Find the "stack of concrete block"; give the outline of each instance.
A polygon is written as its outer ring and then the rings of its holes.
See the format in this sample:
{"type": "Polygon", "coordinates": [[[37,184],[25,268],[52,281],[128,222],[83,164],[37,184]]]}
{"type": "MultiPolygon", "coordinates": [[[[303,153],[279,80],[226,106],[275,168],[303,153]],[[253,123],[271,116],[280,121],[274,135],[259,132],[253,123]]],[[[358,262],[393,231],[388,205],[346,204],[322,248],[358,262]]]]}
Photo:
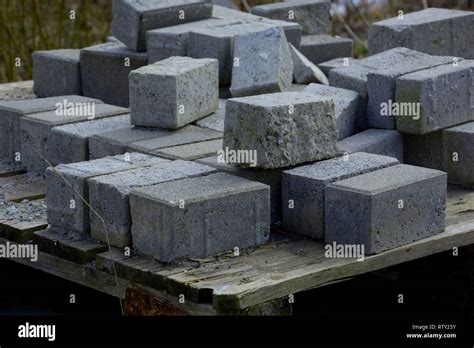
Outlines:
{"type": "Polygon", "coordinates": [[[282,29],[276,27],[240,36],[234,39],[234,65],[232,71],[232,79],[230,91],[233,97],[240,97],[252,95],[285,91],[290,87],[293,79],[293,62],[291,52],[285,35],[282,29]]]}
{"type": "Polygon", "coordinates": [[[130,75],[130,107],[132,124],[145,127],[158,127],[170,129],[178,129],[216,111],[218,107],[218,61],[214,59],[194,59],[186,57],[174,57],[134,70],[130,75]]]}
{"type": "Polygon", "coordinates": [[[80,50],[76,49],[58,49],[60,50],[38,51],[33,52],[33,67],[34,93],[40,97],[48,97],[70,95],[82,95],[80,64],[80,50]]]}
{"type": "Polygon", "coordinates": [[[129,107],[129,75],[131,71],[139,68],[147,64],[147,54],[143,52],[135,52],[129,49],[123,44],[119,42],[110,42],[103,44],[97,45],[85,48],[81,50],[80,58],[82,82],[83,95],[100,99],[107,103],[125,107],[129,107]]]}
{"type": "Polygon", "coordinates": [[[301,25],[304,35],[331,34],[332,30],[332,23],[330,11],[331,6],[330,3],[324,0],[293,0],[291,1],[256,6],[251,9],[251,13],[257,15],[268,18],[292,22],[295,22],[301,25]]]}
{"type": "Polygon", "coordinates": [[[366,255],[374,254],[425,238],[435,235],[443,231],[445,227],[447,184],[446,173],[440,171],[400,164],[333,183],[326,187],[325,212],[326,221],[325,226],[325,242],[329,244],[350,245],[363,245],[366,255]]]}
{"type": "MultiPolygon", "coordinates": [[[[91,232],[91,236],[96,239],[105,242],[110,242],[113,246],[122,247],[132,246],[131,235],[130,231],[131,225],[129,198],[130,193],[135,189],[144,188],[164,182],[203,175],[210,174],[216,171],[215,169],[204,165],[193,162],[179,161],[161,163],[148,167],[142,167],[123,172],[114,173],[98,176],[88,179],[89,195],[89,202],[93,210],[90,214],[91,232]]],[[[150,224],[153,217],[151,216],[141,223],[150,224]]],[[[169,217],[165,217],[164,224],[168,221],[169,217]]]]}
{"type": "Polygon", "coordinates": [[[133,245],[139,252],[165,262],[171,262],[183,257],[192,258],[203,258],[236,248],[240,250],[265,243],[270,235],[269,188],[265,185],[223,173],[219,173],[202,177],[173,181],[135,190],[130,194],[133,245]]]}
{"type": "Polygon", "coordinates": [[[469,11],[464,11],[436,8],[430,8],[406,14],[375,23],[370,27],[368,44],[369,54],[373,54],[397,47],[407,47],[418,51],[436,55],[449,55],[458,56],[466,58],[474,58],[474,37],[470,33],[474,25],[474,13],[469,11]]]}
{"type": "Polygon", "coordinates": [[[361,115],[359,108],[359,103],[360,97],[358,93],[354,91],[318,84],[311,84],[303,90],[306,93],[332,98],[335,105],[335,122],[338,133],[338,141],[357,133],[363,122],[364,115],[361,115]]]}
{"type": "MultiPolygon", "coordinates": [[[[325,196],[326,187],[331,183],[376,170],[395,165],[400,163],[395,158],[364,153],[354,153],[354,154],[320,162],[310,165],[299,167],[283,172],[282,183],[282,196],[283,228],[288,231],[305,235],[319,239],[324,239],[325,215],[325,196]]],[[[328,223],[332,223],[329,219],[328,223]]]]}
{"type": "Polygon", "coordinates": [[[22,163],[21,138],[20,119],[24,117],[40,113],[56,110],[63,105],[65,100],[72,103],[93,103],[100,104],[101,101],[94,99],[71,95],[65,95],[67,96],[34,99],[30,100],[12,101],[0,102],[0,160],[11,163],[15,162],[22,163]]]}
{"type": "Polygon", "coordinates": [[[353,65],[358,64],[359,60],[359,59],[347,57],[339,57],[341,58],[336,58],[317,64],[317,65],[326,76],[329,76],[330,69],[331,70],[335,68],[346,67],[353,65]]]}
{"type": "Polygon", "coordinates": [[[61,228],[74,233],[85,238],[90,235],[89,201],[89,191],[88,180],[94,177],[122,171],[132,170],[140,167],[153,166],[170,161],[163,159],[140,154],[129,153],[129,154],[89,161],[62,165],[48,168],[46,172],[46,195],[48,211],[48,223],[53,226],[61,228]]]}
{"type": "Polygon", "coordinates": [[[49,166],[48,161],[48,146],[52,131],[54,127],[91,120],[127,114],[129,110],[124,108],[107,104],[83,103],[73,103],[68,100],[64,100],[64,106],[53,111],[43,112],[25,116],[20,118],[22,164],[26,167],[28,171],[44,174],[45,169],[49,166]]]}
{"type": "Polygon", "coordinates": [[[337,58],[352,58],[353,43],[352,39],[336,36],[323,34],[321,35],[311,35],[303,36],[301,41],[300,50],[309,60],[315,64],[319,64],[323,62],[337,58]]]}
{"type": "Polygon", "coordinates": [[[256,168],[272,169],[335,157],[337,151],[336,144],[337,132],[334,121],[334,103],[332,99],[304,93],[292,92],[284,92],[232,99],[227,102],[226,111],[224,139],[224,147],[234,151],[254,151],[257,157],[255,163],[256,168]]]}

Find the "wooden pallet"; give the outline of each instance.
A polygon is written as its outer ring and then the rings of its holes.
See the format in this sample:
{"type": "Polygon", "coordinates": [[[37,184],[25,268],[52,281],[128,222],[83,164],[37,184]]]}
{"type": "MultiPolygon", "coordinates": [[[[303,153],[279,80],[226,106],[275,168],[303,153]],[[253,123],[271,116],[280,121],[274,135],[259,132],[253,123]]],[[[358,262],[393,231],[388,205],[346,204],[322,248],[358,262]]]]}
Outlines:
{"type": "MultiPolygon", "coordinates": [[[[474,191],[451,187],[448,194],[447,217],[447,227],[445,232],[398,248],[365,258],[365,260],[325,258],[323,243],[300,238],[296,239],[283,236],[260,247],[249,250],[237,257],[227,254],[205,260],[195,260],[179,266],[166,265],[145,257],[126,257],[122,250],[105,251],[88,241],[69,241],[44,232],[37,233],[42,238],[50,239],[56,248],[46,241],[47,250],[40,253],[39,261],[34,263],[24,260],[12,260],[123,299],[129,314],[145,313],[154,314],[152,308],[156,309],[155,314],[194,314],[205,315],[228,314],[291,314],[291,306],[288,302],[289,295],[346,280],[358,275],[383,269],[392,266],[474,243],[474,191]],[[57,257],[60,249],[63,255],[69,258],[57,257]]],[[[6,242],[5,236],[0,242],[6,242]]]]}

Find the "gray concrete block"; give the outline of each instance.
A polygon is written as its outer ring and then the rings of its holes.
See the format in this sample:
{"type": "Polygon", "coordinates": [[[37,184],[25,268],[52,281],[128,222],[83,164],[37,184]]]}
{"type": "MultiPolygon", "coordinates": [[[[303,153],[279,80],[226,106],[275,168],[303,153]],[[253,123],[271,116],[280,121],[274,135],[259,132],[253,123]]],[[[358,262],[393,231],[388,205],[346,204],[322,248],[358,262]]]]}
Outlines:
{"type": "MultiPolygon", "coordinates": [[[[337,154],[336,143],[337,133],[334,121],[334,102],[330,98],[295,92],[285,92],[233,99],[228,100],[226,108],[224,147],[238,153],[243,150],[256,155],[254,166],[259,168],[268,169],[284,167],[333,157],[337,154]]],[[[239,163],[243,166],[248,166],[248,163],[239,163]]]]}
{"type": "Polygon", "coordinates": [[[218,110],[218,98],[219,94],[218,87],[218,62],[214,59],[194,59],[186,57],[173,57],[135,70],[130,73],[130,103],[131,123],[137,126],[152,127],[159,127],[171,129],[178,129],[218,110]]]}
{"type": "Polygon", "coordinates": [[[60,50],[38,51],[33,52],[33,69],[34,93],[40,97],[47,97],[69,95],[82,95],[79,49],[58,49],[60,50]]]}
{"type": "Polygon", "coordinates": [[[368,44],[369,54],[377,53],[395,47],[405,47],[430,54],[437,55],[449,55],[458,56],[466,58],[474,58],[474,37],[468,34],[474,25],[474,13],[470,11],[465,11],[437,8],[430,8],[419,11],[405,14],[402,20],[397,17],[384,20],[373,24],[369,31],[369,37],[368,44]]]}
{"type": "Polygon", "coordinates": [[[271,224],[276,226],[280,224],[281,220],[282,199],[281,188],[281,180],[283,169],[274,169],[268,170],[256,168],[243,168],[226,162],[221,152],[219,155],[198,159],[197,162],[211,166],[221,171],[253,181],[259,182],[270,187],[271,224]]]}
{"type": "Polygon", "coordinates": [[[64,100],[72,102],[89,102],[102,103],[98,100],[79,96],[63,96],[59,97],[41,98],[29,100],[8,101],[0,102],[0,160],[7,162],[21,162],[21,143],[20,118],[31,114],[55,110],[59,104],[63,104],[64,100]],[[18,158],[18,153],[20,157],[18,158]]]}
{"type": "Polygon", "coordinates": [[[428,168],[440,170],[443,170],[443,161],[442,154],[443,156],[442,130],[422,135],[403,134],[403,163],[428,168]]]}
{"type": "Polygon", "coordinates": [[[55,127],[51,130],[50,137],[47,142],[46,147],[46,156],[53,166],[70,163],[81,162],[89,160],[89,138],[97,134],[125,128],[130,125],[130,115],[119,116],[91,121],[71,124],[55,127]]]}
{"type": "MultiPolygon", "coordinates": [[[[132,246],[131,233],[130,234],[131,222],[129,196],[133,190],[143,187],[147,187],[169,181],[209,174],[215,172],[215,169],[204,165],[193,162],[181,161],[173,161],[149,167],[144,167],[116,173],[94,177],[88,180],[90,205],[97,214],[90,212],[91,236],[100,241],[107,242],[107,234],[111,244],[118,247],[123,247],[132,246]]],[[[147,220],[149,224],[151,215],[147,220]]]]}
{"type": "Polygon", "coordinates": [[[277,28],[277,25],[270,25],[265,22],[237,22],[233,23],[192,30],[189,34],[188,56],[195,58],[210,58],[217,59],[219,64],[219,82],[221,86],[227,86],[231,83],[232,73],[234,63],[233,50],[235,37],[257,32],[271,28],[277,28]]]}
{"type": "Polygon", "coordinates": [[[113,9],[112,34],[122,42],[130,49],[136,51],[146,51],[146,39],[145,35],[148,30],[156,29],[210,18],[212,16],[213,6],[209,1],[189,0],[151,0],[145,1],[123,0],[115,0],[113,9]]]}
{"type": "Polygon", "coordinates": [[[22,163],[29,171],[44,174],[45,169],[49,166],[47,162],[47,154],[48,141],[51,136],[51,131],[54,127],[69,124],[81,122],[94,119],[98,119],[126,114],[128,114],[128,109],[116,106],[105,104],[98,104],[90,103],[90,104],[79,106],[69,109],[63,109],[64,113],[59,113],[58,110],[34,114],[20,118],[21,138],[21,149],[22,163]]]}
{"type": "Polygon", "coordinates": [[[444,65],[408,74],[397,79],[396,86],[396,102],[411,106],[419,108],[418,114],[410,112],[404,117],[397,117],[396,122],[397,129],[402,132],[412,134],[426,134],[440,129],[457,125],[474,120],[474,104],[472,95],[474,90],[474,61],[463,60],[455,65],[444,65]]]}
{"type": "Polygon", "coordinates": [[[76,232],[83,235],[88,235],[90,231],[89,208],[82,199],[89,203],[89,192],[87,180],[93,177],[137,168],[141,166],[151,166],[170,161],[161,158],[138,154],[131,153],[124,156],[118,156],[105,158],[97,160],[61,165],[54,168],[48,168],[46,172],[46,197],[48,209],[48,224],[63,228],[69,231],[76,232]]]}
{"type": "Polygon", "coordinates": [[[159,136],[140,141],[133,142],[128,145],[128,151],[132,151],[150,154],[160,149],[169,147],[182,145],[205,141],[213,140],[223,138],[223,133],[190,125],[175,131],[169,131],[159,136]]]}
{"type": "Polygon", "coordinates": [[[267,4],[256,6],[251,9],[251,13],[257,15],[268,18],[298,23],[300,24],[305,35],[320,34],[330,34],[332,31],[332,21],[330,12],[331,6],[329,2],[322,0],[296,0],[292,1],[267,4]]]}
{"type": "Polygon", "coordinates": [[[359,59],[347,57],[339,57],[341,58],[336,58],[317,64],[317,65],[326,76],[329,76],[329,71],[335,68],[344,67],[350,66],[358,63],[359,59]]]}
{"type": "Polygon", "coordinates": [[[218,106],[218,110],[212,114],[208,116],[197,121],[196,125],[200,127],[209,129],[220,132],[224,132],[225,107],[227,100],[225,99],[219,99],[218,106]]]}
{"type": "Polygon", "coordinates": [[[231,92],[233,97],[238,97],[251,95],[284,91],[291,86],[293,78],[293,63],[290,49],[284,33],[280,28],[272,28],[255,33],[239,36],[234,41],[234,59],[238,60],[238,65],[234,64],[232,75],[231,92]]]}
{"type": "Polygon", "coordinates": [[[296,84],[292,84],[288,90],[286,91],[291,92],[303,92],[304,90],[304,89],[308,87],[308,85],[296,84]]]}
{"type": "Polygon", "coordinates": [[[314,64],[310,61],[300,52],[292,45],[290,43],[290,47],[294,66],[293,77],[294,81],[298,84],[320,83],[325,85],[329,85],[329,82],[325,74],[314,64]]]}
{"type": "Polygon", "coordinates": [[[317,64],[336,58],[352,57],[352,50],[353,42],[351,39],[323,34],[324,35],[308,35],[302,37],[301,44],[299,49],[303,55],[309,59],[312,63],[317,64]]]}
{"type": "Polygon", "coordinates": [[[267,186],[223,173],[219,173],[198,178],[194,178],[165,183],[143,189],[135,190],[131,195],[132,233],[134,246],[140,253],[152,256],[161,261],[170,262],[182,257],[195,258],[203,258],[236,248],[243,249],[265,243],[269,239],[270,227],[269,190],[267,186]],[[180,207],[180,202],[184,202],[184,208],[180,207]]]}
{"type": "Polygon", "coordinates": [[[387,167],[399,164],[397,159],[390,157],[359,152],[346,156],[288,170],[283,172],[282,179],[282,194],[283,228],[290,232],[297,233],[320,239],[324,238],[325,230],[325,192],[328,185],[334,182],[387,167]]]}
{"type": "Polygon", "coordinates": [[[447,172],[449,183],[458,184],[470,188],[474,188],[474,153],[472,149],[474,142],[474,122],[470,122],[465,124],[442,130],[442,148],[443,170],[447,172]]]}
{"type": "Polygon", "coordinates": [[[397,158],[400,162],[404,163],[404,154],[403,147],[404,145],[401,133],[395,130],[373,129],[369,129],[337,142],[337,147],[340,153],[345,154],[349,154],[357,152],[364,152],[381,155],[397,158]]]}
{"type": "Polygon", "coordinates": [[[384,114],[388,109],[393,110],[389,105],[394,105],[396,94],[396,79],[406,74],[441,65],[449,64],[453,64],[455,58],[444,56],[433,56],[423,53],[415,51],[409,51],[403,60],[403,64],[388,67],[369,73],[367,77],[368,104],[367,107],[367,125],[371,128],[396,129],[396,125],[395,121],[396,117],[384,114]]]}
{"type": "Polygon", "coordinates": [[[444,230],[445,224],[447,188],[447,180],[446,173],[435,170],[405,165],[397,165],[337,182],[328,186],[326,190],[326,214],[325,243],[349,244],[364,245],[366,255],[371,255],[438,234],[444,230]]]}
{"type": "Polygon", "coordinates": [[[122,43],[112,42],[93,46],[82,49],[80,58],[83,95],[100,99],[107,103],[127,107],[129,106],[129,73],[133,70],[137,69],[147,64],[147,54],[135,52],[128,49],[122,43]]]}
{"type": "Polygon", "coordinates": [[[304,92],[307,93],[331,98],[334,102],[335,106],[335,112],[334,114],[336,127],[338,131],[338,141],[357,133],[359,126],[361,123],[361,117],[359,109],[359,103],[360,97],[358,93],[354,91],[328,86],[313,83],[305,88],[304,92]]]}
{"type": "Polygon", "coordinates": [[[156,155],[163,158],[173,159],[188,160],[194,160],[198,159],[212,156],[217,154],[219,150],[221,150],[223,146],[223,140],[221,139],[206,141],[183,145],[171,147],[166,148],[154,151],[150,154],[156,155]]]}

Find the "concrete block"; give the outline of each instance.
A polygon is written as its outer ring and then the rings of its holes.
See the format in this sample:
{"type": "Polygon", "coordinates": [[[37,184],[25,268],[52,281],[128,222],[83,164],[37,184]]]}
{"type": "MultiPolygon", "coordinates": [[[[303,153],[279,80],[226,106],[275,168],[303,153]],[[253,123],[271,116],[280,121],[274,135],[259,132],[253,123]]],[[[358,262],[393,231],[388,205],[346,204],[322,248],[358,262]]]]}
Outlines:
{"type": "Polygon", "coordinates": [[[335,122],[338,133],[338,141],[357,133],[359,126],[361,123],[361,116],[359,110],[359,103],[360,97],[358,93],[354,91],[312,83],[303,92],[319,96],[329,97],[334,101],[335,107],[335,122]]]}
{"type": "Polygon", "coordinates": [[[311,62],[300,52],[292,45],[290,43],[290,47],[294,66],[293,77],[294,81],[298,84],[320,83],[325,85],[329,85],[329,82],[326,76],[316,65],[311,62]]]}
{"type": "Polygon", "coordinates": [[[442,130],[422,135],[403,134],[403,163],[411,165],[439,170],[443,170],[443,159],[442,157],[443,153],[442,130]]]}
{"type": "MultiPolygon", "coordinates": [[[[90,211],[91,233],[92,237],[103,242],[107,242],[107,234],[112,245],[119,247],[123,247],[132,246],[131,235],[130,231],[131,225],[129,198],[130,192],[141,187],[147,187],[169,181],[190,177],[209,174],[216,171],[215,169],[204,165],[193,162],[181,161],[175,161],[160,164],[149,167],[144,167],[131,170],[125,172],[121,172],[95,177],[88,180],[90,204],[96,213],[90,211]]],[[[147,220],[150,224],[151,215],[147,220]]]]}
{"type": "Polygon", "coordinates": [[[223,137],[223,133],[190,125],[175,131],[170,131],[160,136],[151,138],[144,140],[131,143],[128,146],[128,151],[140,152],[150,154],[160,149],[169,147],[182,145],[205,141],[220,139],[223,137]]]}
{"type": "Polygon", "coordinates": [[[349,244],[363,245],[367,255],[375,254],[443,232],[445,225],[447,186],[447,180],[446,173],[435,170],[411,166],[403,164],[386,168],[330,184],[326,189],[326,214],[325,243],[349,244]]]}
{"type": "Polygon", "coordinates": [[[223,133],[224,131],[225,108],[227,100],[225,99],[219,99],[218,106],[218,110],[212,114],[208,116],[197,121],[196,124],[200,127],[209,129],[223,133]]]}
{"type": "Polygon", "coordinates": [[[215,155],[222,149],[223,145],[223,140],[221,139],[206,141],[183,145],[166,148],[151,152],[152,154],[164,158],[186,160],[194,160],[202,158],[209,157],[215,155]]]}
{"type": "Polygon", "coordinates": [[[116,37],[130,49],[134,51],[146,51],[146,39],[145,34],[149,30],[171,26],[205,19],[212,17],[212,4],[207,1],[191,0],[151,0],[145,1],[123,0],[115,0],[113,8],[112,35],[116,37]]]}
{"type": "Polygon", "coordinates": [[[34,114],[20,118],[21,138],[21,149],[22,163],[29,171],[44,174],[45,169],[49,166],[47,162],[48,149],[48,142],[51,136],[51,132],[54,127],[91,120],[128,114],[128,109],[116,106],[105,104],[97,104],[93,103],[87,104],[76,104],[70,103],[76,107],[67,108],[63,108],[61,113],[58,110],[34,114]]]}
{"type": "Polygon", "coordinates": [[[290,49],[284,33],[280,28],[272,28],[255,33],[239,36],[234,41],[234,59],[238,59],[239,64],[234,66],[232,72],[232,79],[231,90],[232,96],[237,97],[259,94],[277,92],[283,91],[290,87],[293,79],[293,63],[290,49]]]}
{"type": "Polygon", "coordinates": [[[140,53],[129,50],[122,43],[110,42],[109,43],[97,45],[82,49],[80,59],[83,95],[100,99],[107,103],[127,107],[129,106],[129,73],[133,70],[137,69],[147,64],[147,57],[146,53],[140,53]]]}
{"type": "Polygon", "coordinates": [[[288,90],[286,91],[291,92],[303,92],[306,87],[308,87],[308,85],[296,84],[292,84],[288,90]]]}
{"type": "Polygon", "coordinates": [[[46,170],[46,196],[48,211],[48,224],[63,228],[69,231],[73,231],[83,235],[88,235],[90,231],[89,208],[84,201],[89,202],[89,192],[87,180],[96,176],[134,169],[143,166],[150,166],[162,163],[169,162],[168,160],[141,154],[130,153],[124,156],[123,155],[84,162],[61,165],[54,168],[51,167],[46,170]]]}
{"type": "Polygon", "coordinates": [[[186,57],[173,57],[135,70],[130,73],[130,101],[131,121],[133,125],[148,127],[159,127],[171,129],[178,129],[218,110],[218,62],[214,59],[194,59],[186,57]]]}
{"type": "Polygon", "coordinates": [[[251,13],[257,15],[268,18],[281,20],[285,21],[296,22],[300,24],[305,35],[318,34],[330,34],[332,30],[332,21],[330,12],[331,4],[323,0],[294,0],[296,1],[282,2],[256,6],[251,9],[251,13]]]}
{"type": "MultiPolygon", "coordinates": [[[[330,98],[295,92],[285,92],[233,99],[228,100],[226,108],[224,147],[237,154],[243,150],[256,155],[255,164],[257,168],[270,169],[284,167],[333,157],[337,154],[336,143],[337,133],[334,121],[334,103],[330,98]]],[[[248,163],[239,163],[243,166],[248,166],[248,163]]]]}
{"type": "Polygon", "coordinates": [[[404,154],[403,147],[404,145],[401,133],[395,130],[373,129],[369,129],[337,142],[337,147],[340,153],[345,154],[349,154],[357,152],[364,152],[397,158],[400,162],[404,163],[404,154]]]}
{"type": "Polygon", "coordinates": [[[430,54],[437,55],[449,55],[458,56],[466,58],[474,58],[474,37],[468,34],[474,25],[474,13],[470,11],[465,11],[437,8],[430,8],[419,11],[404,14],[403,19],[396,17],[377,22],[372,25],[369,31],[369,37],[368,44],[369,54],[373,54],[396,47],[405,47],[430,54]]]}
{"type": "Polygon", "coordinates": [[[125,128],[130,125],[130,115],[119,116],[96,120],[65,125],[52,128],[49,138],[46,145],[46,156],[53,166],[70,163],[81,162],[89,160],[89,138],[94,135],[106,132],[125,128]]]}
{"type": "Polygon", "coordinates": [[[472,96],[474,91],[474,61],[463,60],[455,65],[443,65],[405,75],[397,79],[396,94],[396,101],[408,106],[405,117],[398,117],[396,121],[398,130],[404,133],[415,134],[426,134],[441,129],[457,125],[474,120],[474,100],[472,96]]]}
{"type": "Polygon", "coordinates": [[[396,102],[409,106],[407,116],[395,118],[397,129],[402,132],[412,134],[426,134],[440,129],[457,125],[474,120],[474,104],[472,96],[474,92],[474,61],[461,61],[455,65],[444,65],[408,74],[397,79],[396,86],[396,102]],[[418,114],[414,113],[417,108],[418,114]]]}
{"type": "Polygon", "coordinates": [[[290,232],[297,233],[320,239],[324,239],[325,215],[325,192],[328,185],[334,182],[387,167],[400,164],[395,158],[359,152],[347,156],[315,163],[310,165],[299,167],[289,170],[283,172],[282,179],[282,196],[283,228],[290,232]]]}
{"type": "Polygon", "coordinates": [[[101,101],[94,99],[78,96],[63,96],[59,97],[53,97],[28,100],[8,101],[0,102],[0,160],[7,162],[21,162],[21,141],[20,118],[32,114],[55,110],[58,106],[63,104],[65,99],[70,102],[101,103],[101,101]],[[19,153],[20,157],[17,156],[19,153]]]}
{"type": "Polygon", "coordinates": [[[171,262],[179,258],[204,258],[238,247],[240,250],[265,243],[269,239],[270,226],[269,187],[224,173],[217,174],[165,183],[142,189],[135,190],[131,195],[132,233],[134,246],[140,253],[152,256],[160,261],[171,262]],[[179,202],[186,203],[183,209],[179,202]]]}
{"type": "Polygon", "coordinates": [[[80,67],[80,49],[58,49],[60,50],[38,51],[33,52],[33,67],[34,93],[40,97],[46,97],[70,95],[82,95],[80,67]]]}
{"type": "Polygon", "coordinates": [[[329,71],[335,68],[344,67],[350,66],[358,63],[359,59],[347,57],[339,57],[341,58],[336,58],[317,64],[317,65],[326,76],[329,76],[329,71]]]}
{"type": "Polygon", "coordinates": [[[474,122],[470,122],[465,124],[442,130],[442,148],[443,170],[447,172],[449,183],[457,184],[469,188],[474,188],[474,154],[472,150],[474,142],[474,122]]]}
{"type": "Polygon", "coordinates": [[[256,168],[243,168],[232,164],[225,161],[225,159],[220,152],[220,155],[198,159],[196,162],[211,166],[221,171],[253,181],[259,182],[270,187],[271,224],[275,226],[280,224],[281,220],[282,199],[281,188],[281,178],[283,169],[275,169],[267,170],[256,168]]]}
{"type": "Polygon", "coordinates": [[[367,109],[367,125],[371,128],[396,129],[395,118],[404,116],[387,115],[387,111],[397,111],[389,106],[395,101],[396,93],[396,79],[406,74],[441,65],[452,64],[456,58],[444,56],[433,56],[423,53],[415,51],[409,51],[403,60],[403,64],[388,67],[369,73],[367,77],[368,104],[367,109]]]}
{"type": "Polygon", "coordinates": [[[353,41],[350,39],[337,36],[324,35],[308,35],[302,37],[301,44],[299,49],[303,55],[309,59],[312,63],[317,64],[336,58],[352,57],[352,49],[353,41]]]}
{"type": "Polygon", "coordinates": [[[221,86],[227,86],[231,83],[232,73],[234,63],[233,50],[235,37],[257,32],[271,28],[279,28],[275,25],[270,25],[265,22],[236,22],[229,24],[212,26],[212,27],[197,29],[190,32],[189,36],[188,55],[194,58],[210,58],[217,59],[219,63],[219,82],[221,86]]]}

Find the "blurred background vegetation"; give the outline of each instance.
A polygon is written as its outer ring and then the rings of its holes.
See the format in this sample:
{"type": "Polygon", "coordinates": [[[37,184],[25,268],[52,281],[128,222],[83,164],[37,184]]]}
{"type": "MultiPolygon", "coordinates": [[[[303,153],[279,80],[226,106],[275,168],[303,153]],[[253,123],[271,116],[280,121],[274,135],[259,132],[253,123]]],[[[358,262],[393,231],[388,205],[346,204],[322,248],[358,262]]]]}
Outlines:
{"type": "MultiPolygon", "coordinates": [[[[105,41],[110,34],[110,25],[112,17],[112,0],[0,0],[0,82],[17,81],[31,79],[32,71],[32,64],[31,53],[36,50],[43,50],[59,48],[81,48],[105,41]]],[[[371,23],[382,19],[396,16],[400,9],[406,13],[429,7],[441,7],[455,9],[474,10],[474,0],[333,0],[333,34],[354,38],[354,52],[356,57],[360,57],[366,54],[367,33],[371,23]]],[[[246,12],[252,6],[264,3],[279,2],[274,0],[234,0],[246,12]]]]}

